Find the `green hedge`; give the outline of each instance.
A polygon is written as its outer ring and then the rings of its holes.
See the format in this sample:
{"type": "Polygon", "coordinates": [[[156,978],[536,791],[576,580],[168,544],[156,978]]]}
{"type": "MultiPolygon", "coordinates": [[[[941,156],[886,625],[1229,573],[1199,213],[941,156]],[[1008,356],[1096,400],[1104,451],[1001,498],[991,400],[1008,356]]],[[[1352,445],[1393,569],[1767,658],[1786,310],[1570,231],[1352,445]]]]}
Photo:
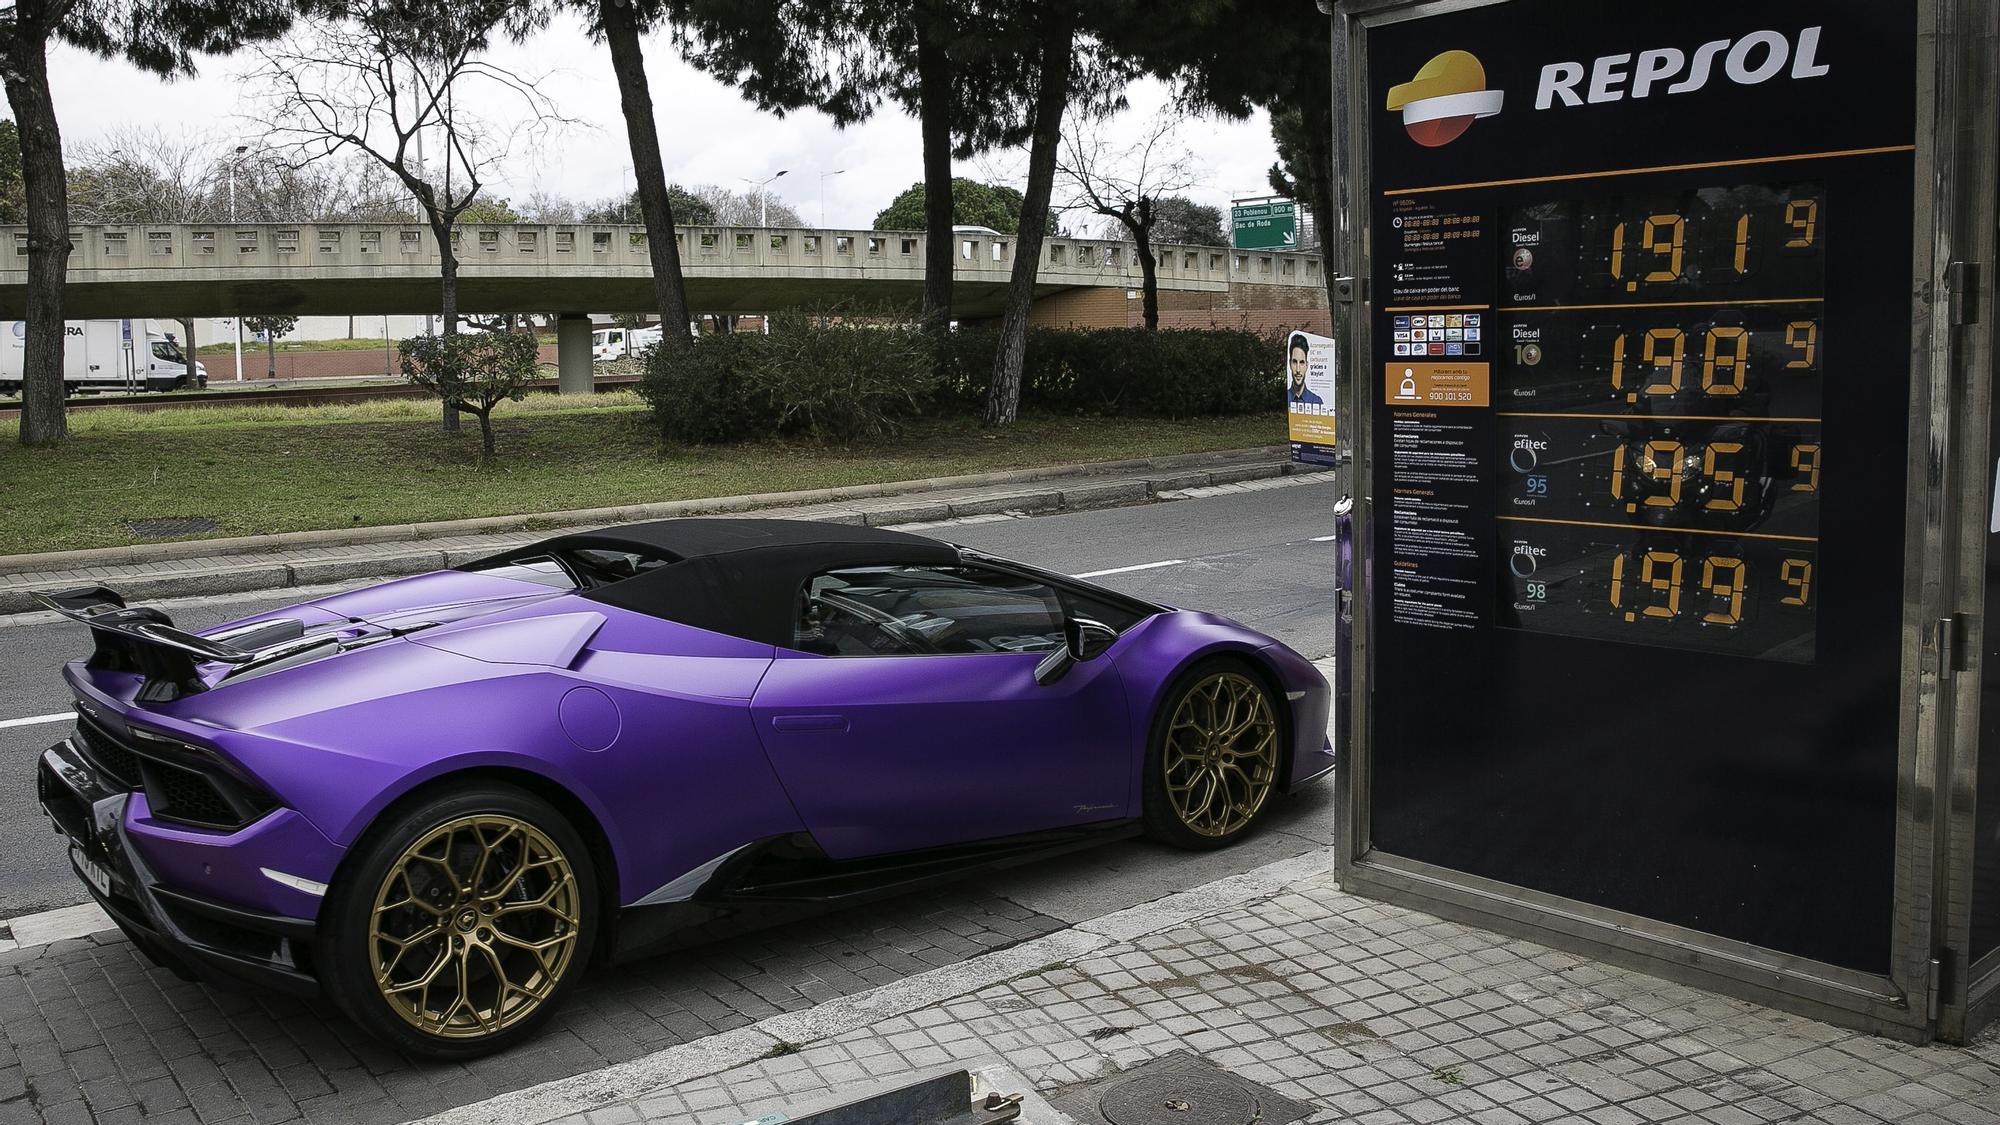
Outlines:
{"type": "MultiPolygon", "coordinates": [[[[1284,401],[1281,345],[1273,339],[1245,330],[1124,328],[1120,329],[1031,329],[1027,335],[1021,404],[1022,410],[1177,418],[1254,413],[1281,409],[1284,401]]],[[[946,397],[956,409],[976,411],[983,406],[997,346],[997,331],[977,330],[955,332],[942,348],[941,364],[946,397]]]]}
{"type": "MultiPolygon", "coordinates": [[[[873,317],[863,323],[822,314],[774,317],[770,334],[702,336],[686,355],[661,349],[648,356],[639,392],[650,402],[666,440],[686,444],[728,442],[781,431],[848,443],[893,429],[900,419],[921,415],[974,416],[983,410],[997,345],[996,330],[960,330],[941,342],[930,341],[905,319],[873,317]]],[[[1284,375],[1279,342],[1243,330],[1164,330],[1129,329],[1033,329],[1027,337],[1021,409],[1050,413],[1179,418],[1268,412],[1282,408],[1284,375]]]]}

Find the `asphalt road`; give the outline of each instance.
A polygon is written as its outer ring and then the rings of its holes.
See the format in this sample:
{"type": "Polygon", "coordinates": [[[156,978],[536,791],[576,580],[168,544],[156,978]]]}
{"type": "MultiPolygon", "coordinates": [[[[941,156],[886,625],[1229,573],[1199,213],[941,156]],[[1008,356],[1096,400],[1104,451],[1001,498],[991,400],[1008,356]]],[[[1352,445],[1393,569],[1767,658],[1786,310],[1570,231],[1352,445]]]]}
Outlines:
{"type": "MultiPolygon", "coordinates": [[[[1333,543],[1333,489],[1329,480],[1147,506],[935,528],[927,534],[1071,574],[1117,570],[1094,580],[1157,602],[1221,613],[1284,641],[1312,659],[1333,652],[1333,543]]],[[[1270,842],[1170,863],[1166,852],[1138,849],[1038,865],[1002,879],[1015,902],[1073,921],[1330,842],[1330,805],[1319,793],[1292,803],[1275,819],[1270,842]],[[1075,880],[1080,865],[1110,869],[1113,880],[1075,880]]],[[[0,727],[0,919],[81,902],[87,897],[34,798],[33,768],[39,752],[66,732],[66,723],[0,727]]],[[[59,675],[59,662],[82,654],[89,646],[82,627],[67,623],[0,625],[0,722],[67,711],[71,702],[59,675]]],[[[170,607],[177,623],[200,628],[290,603],[297,597],[248,595],[187,602],[170,607]]]]}

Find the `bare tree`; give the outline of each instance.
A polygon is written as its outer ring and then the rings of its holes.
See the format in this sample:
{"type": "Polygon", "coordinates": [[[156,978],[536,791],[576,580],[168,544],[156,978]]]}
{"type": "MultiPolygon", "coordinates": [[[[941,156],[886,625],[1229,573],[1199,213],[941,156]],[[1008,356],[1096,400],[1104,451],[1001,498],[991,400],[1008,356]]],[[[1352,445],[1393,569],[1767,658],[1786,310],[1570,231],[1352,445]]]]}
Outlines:
{"type": "Polygon", "coordinates": [[[806,223],[796,211],[766,189],[739,191],[718,185],[704,184],[691,188],[691,193],[713,210],[713,225],[752,227],[763,225],[767,219],[772,227],[806,227],[806,223]]]}
{"type": "Polygon", "coordinates": [[[71,221],[89,224],[151,223],[413,221],[416,215],[407,192],[372,161],[348,155],[294,167],[287,155],[265,147],[233,146],[213,133],[124,127],[69,152],[67,174],[71,221]]]}
{"type": "MultiPolygon", "coordinates": [[[[275,147],[296,168],[352,151],[376,162],[411,193],[433,233],[439,250],[443,335],[455,336],[458,322],[458,253],[453,241],[455,222],[475,201],[509,151],[520,144],[541,140],[567,122],[533,76],[512,71],[483,57],[495,33],[521,35],[543,14],[522,0],[353,0],[338,17],[318,16],[303,21],[292,34],[258,50],[263,63],[248,77],[257,118],[275,147]],[[455,107],[461,93],[490,104],[512,101],[517,111],[496,123],[455,107]],[[426,140],[435,151],[425,159],[426,140]]],[[[458,402],[444,398],[444,425],[456,430],[458,402]]],[[[457,384],[436,380],[423,384],[437,390],[457,384]]]]}
{"type": "Polygon", "coordinates": [[[317,17],[302,21],[292,34],[257,50],[263,62],[249,77],[255,121],[266,129],[272,150],[297,169],[347,153],[358,153],[395,178],[415,201],[439,246],[444,333],[453,334],[458,320],[457,254],[452,231],[459,217],[476,200],[509,152],[568,123],[534,77],[509,70],[483,57],[492,37],[532,18],[520,0],[361,0],[348,6],[348,18],[317,17]],[[504,121],[490,121],[455,106],[459,98],[491,104],[510,99],[516,108],[504,121]]]}
{"type": "Polygon", "coordinates": [[[1107,114],[1082,110],[1072,115],[1070,128],[1065,129],[1057,167],[1074,191],[1069,205],[1112,220],[1136,245],[1136,256],[1141,266],[1144,328],[1156,330],[1159,322],[1157,260],[1152,241],[1154,227],[1163,218],[1162,199],[1195,186],[1200,181],[1197,158],[1177,139],[1186,114],[1170,106],[1151,119],[1144,133],[1128,147],[1114,150],[1106,139],[1107,114]]]}
{"type": "Polygon", "coordinates": [[[221,156],[213,139],[198,133],[170,133],[163,129],[128,126],[113,129],[97,141],[76,147],[66,158],[71,222],[88,224],[209,222],[227,216],[216,209],[214,179],[221,156]]]}

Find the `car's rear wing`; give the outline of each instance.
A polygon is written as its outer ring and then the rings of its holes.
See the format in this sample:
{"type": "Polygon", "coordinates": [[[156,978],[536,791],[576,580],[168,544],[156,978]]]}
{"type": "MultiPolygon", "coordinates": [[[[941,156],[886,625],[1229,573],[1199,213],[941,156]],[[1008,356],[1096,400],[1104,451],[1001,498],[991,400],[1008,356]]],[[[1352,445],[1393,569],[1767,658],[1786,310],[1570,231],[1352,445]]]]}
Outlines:
{"type": "Polygon", "coordinates": [[[199,663],[229,665],[230,675],[340,642],[330,633],[308,638],[297,621],[274,622],[226,638],[275,642],[262,647],[244,648],[177,629],[166,612],[150,607],[127,607],[122,597],[110,588],[95,586],[33,596],[48,609],[90,626],[96,647],[86,663],[88,668],[137,673],[145,677],[136,699],[140,702],[165,702],[209,689],[196,670],[199,663]]]}

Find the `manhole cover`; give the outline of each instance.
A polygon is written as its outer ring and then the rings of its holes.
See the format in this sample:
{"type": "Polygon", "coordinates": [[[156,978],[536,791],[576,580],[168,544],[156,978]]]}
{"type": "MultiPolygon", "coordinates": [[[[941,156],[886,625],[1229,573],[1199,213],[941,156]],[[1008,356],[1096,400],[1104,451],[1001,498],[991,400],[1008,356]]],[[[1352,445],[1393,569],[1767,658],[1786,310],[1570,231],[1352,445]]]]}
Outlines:
{"type": "Polygon", "coordinates": [[[153,538],[179,537],[209,533],[220,530],[220,525],[213,517],[175,517],[124,521],[126,527],[136,535],[153,538]]]}
{"type": "Polygon", "coordinates": [[[1226,1081],[1186,1073],[1167,1075],[1151,1075],[1129,1079],[1106,1090],[1099,1101],[1102,1114],[1113,1125],[1250,1125],[1260,1116],[1256,1100],[1246,1089],[1226,1081]]]}
{"type": "Polygon", "coordinates": [[[1285,1125],[1310,1115],[1314,1107],[1288,1099],[1276,1091],[1232,1073],[1183,1048],[1119,1073],[1045,1092],[1053,1107],[1083,1125],[1285,1125]]]}

